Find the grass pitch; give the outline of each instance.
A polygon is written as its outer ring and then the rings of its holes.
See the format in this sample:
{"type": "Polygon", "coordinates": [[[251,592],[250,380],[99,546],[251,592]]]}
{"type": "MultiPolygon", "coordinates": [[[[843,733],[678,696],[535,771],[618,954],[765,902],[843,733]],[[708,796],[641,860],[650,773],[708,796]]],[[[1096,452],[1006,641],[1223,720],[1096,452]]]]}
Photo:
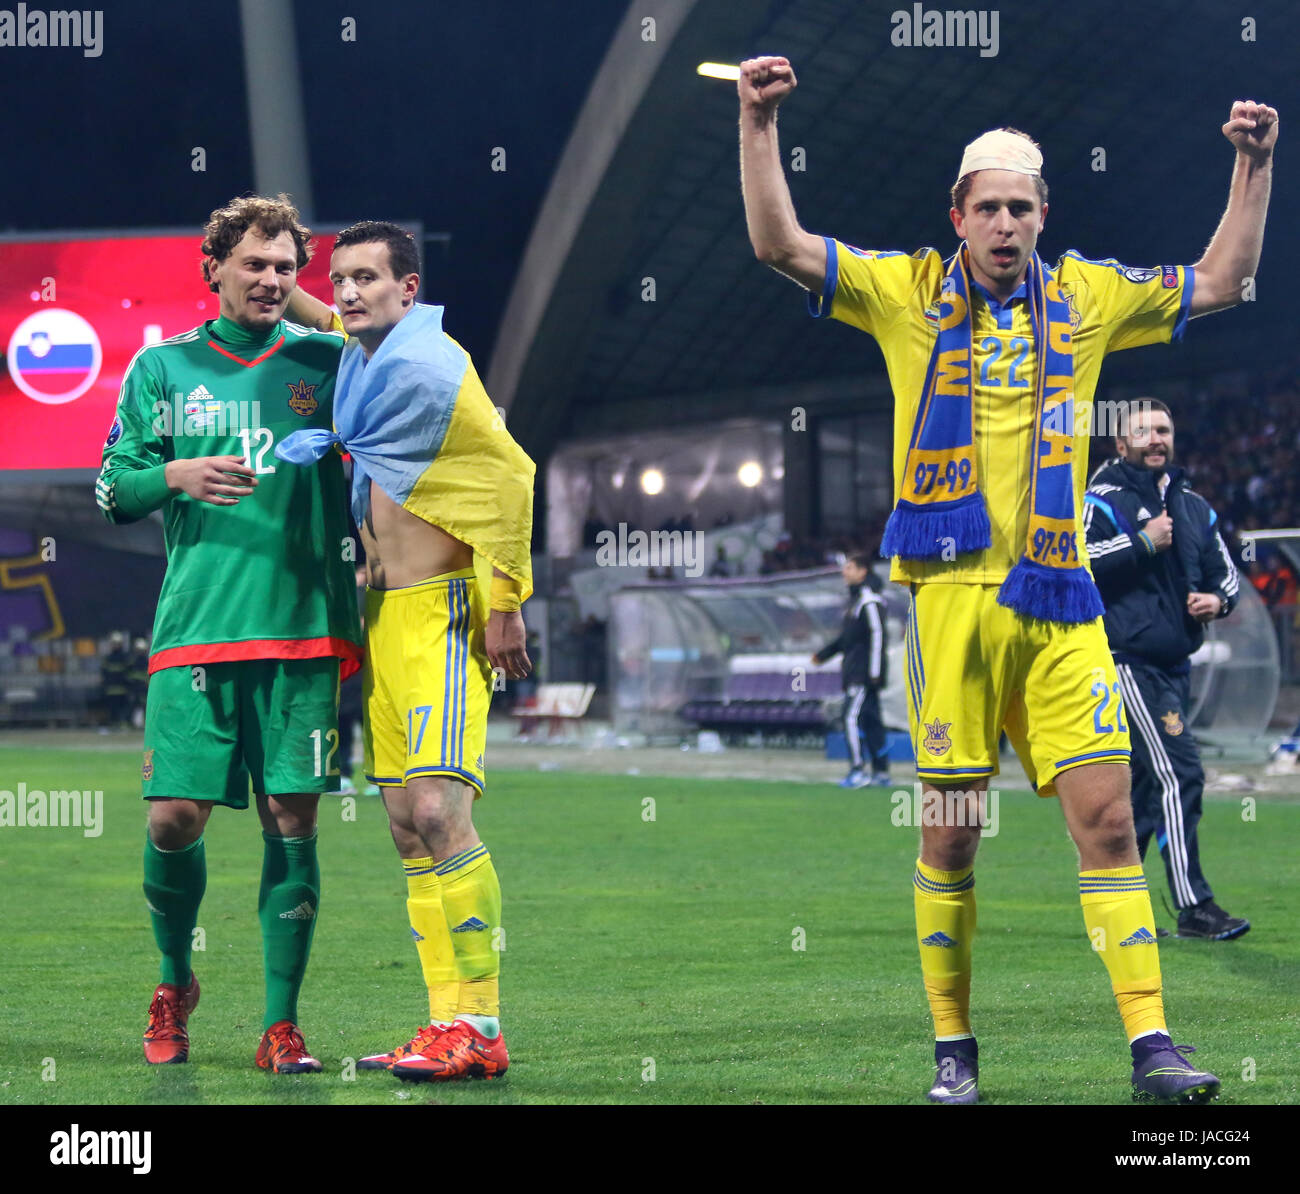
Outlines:
{"type": "MultiPolygon", "coordinates": [[[[199,920],[207,941],[194,960],[204,993],[191,1022],[191,1063],[150,1069],[139,1045],[158,962],[140,888],[144,819],[137,750],[0,749],[0,788],[103,789],[106,825],[98,838],[74,828],[0,827],[0,1000],[0,1104],[920,1103],[932,1076],[930,1022],[920,982],[909,884],[918,831],[897,825],[889,795],[822,785],[494,771],[475,820],[494,857],[504,891],[503,1022],[513,1064],[504,1080],[430,1087],[402,1084],[384,1072],[347,1075],[345,1061],[407,1040],[428,1010],[405,915],[405,885],[377,798],[356,797],[353,821],[337,796],[321,801],[322,909],[300,1011],[308,1046],[326,1064],[324,1074],[276,1078],[252,1066],[261,1026],[263,974],[255,910],[262,845],[254,812],[215,811],[207,833],[208,889],[199,920]]],[[[997,835],[981,846],[973,1005],[981,1049],[981,1093],[988,1104],[1127,1103],[1129,1055],[1102,965],[1089,950],[1077,897],[1075,856],[1054,801],[1003,791],[997,835]]],[[[1205,865],[1223,904],[1254,922],[1246,938],[1233,943],[1161,942],[1167,1008],[1177,1041],[1197,1044],[1196,1059],[1224,1079],[1223,1104],[1300,1102],[1293,1052],[1299,947],[1283,872],[1300,854],[1300,804],[1273,799],[1244,822],[1239,801],[1207,801],[1201,836],[1205,865]]],[[[1154,851],[1146,865],[1161,925],[1164,872],[1154,851]]]]}

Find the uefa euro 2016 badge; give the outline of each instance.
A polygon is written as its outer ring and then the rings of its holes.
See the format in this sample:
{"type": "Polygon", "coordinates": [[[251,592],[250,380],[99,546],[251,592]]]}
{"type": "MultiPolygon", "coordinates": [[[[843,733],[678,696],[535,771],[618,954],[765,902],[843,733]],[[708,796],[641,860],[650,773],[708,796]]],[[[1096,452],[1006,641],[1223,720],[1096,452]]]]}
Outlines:
{"type": "Polygon", "coordinates": [[[303,417],[307,417],[313,414],[318,408],[319,404],[314,395],[317,384],[308,384],[301,377],[297,384],[286,383],[291,393],[288,404],[293,412],[303,417]]]}
{"type": "Polygon", "coordinates": [[[151,748],[144,751],[142,770],[142,779],[147,781],[152,778],[154,771],[154,764],[153,760],[154,750],[155,749],[151,748]]]}
{"type": "Polygon", "coordinates": [[[929,753],[937,756],[942,755],[948,751],[952,744],[948,732],[952,723],[943,723],[937,718],[933,723],[924,723],[928,733],[924,741],[924,746],[929,753]]]}
{"type": "Polygon", "coordinates": [[[1171,736],[1179,736],[1183,731],[1183,725],[1179,713],[1174,710],[1162,715],[1161,719],[1164,724],[1166,732],[1171,736]]]}

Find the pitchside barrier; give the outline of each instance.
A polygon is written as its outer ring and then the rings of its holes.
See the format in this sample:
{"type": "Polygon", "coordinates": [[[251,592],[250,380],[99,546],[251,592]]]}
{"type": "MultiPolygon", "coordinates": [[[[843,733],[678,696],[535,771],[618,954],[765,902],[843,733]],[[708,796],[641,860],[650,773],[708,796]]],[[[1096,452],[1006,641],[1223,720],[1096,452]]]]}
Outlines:
{"type": "MultiPolygon", "coordinates": [[[[779,741],[823,745],[827,734],[839,731],[839,660],[819,666],[810,657],[838,634],[847,593],[837,568],[731,580],[708,580],[628,586],[610,595],[609,654],[614,728],[621,735],[641,735],[647,740],[677,741],[703,728],[740,741],[779,741]]],[[[1199,737],[1266,756],[1279,686],[1279,649],[1272,616],[1244,575],[1239,603],[1231,616],[1208,625],[1206,643],[1192,660],[1190,724],[1199,737]]],[[[908,594],[901,586],[884,584],[890,679],[880,698],[885,725],[903,731],[907,725],[902,641],[908,594]]]]}

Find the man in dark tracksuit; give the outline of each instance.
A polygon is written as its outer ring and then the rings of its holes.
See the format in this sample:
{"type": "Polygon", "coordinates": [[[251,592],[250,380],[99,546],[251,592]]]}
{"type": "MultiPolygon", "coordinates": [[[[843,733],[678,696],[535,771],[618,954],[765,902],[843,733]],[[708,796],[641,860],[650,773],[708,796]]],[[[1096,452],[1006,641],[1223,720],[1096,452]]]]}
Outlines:
{"type": "Polygon", "coordinates": [[[1132,800],[1138,844],[1142,857],[1154,831],[1166,866],[1169,885],[1178,911],[1178,936],[1225,940],[1245,934],[1251,924],[1220,909],[1201,870],[1196,830],[1201,815],[1204,774],[1187,719],[1191,654],[1204,642],[1204,623],[1229,614],[1239,593],[1238,576],[1208,503],[1192,490],[1183,471],[1173,467],[1174,431],[1168,408],[1156,399],[1136,399],[1131,408],[1126,435],[1115,438],[1119,455],[1094,472],[1085,500],[1084,520],[1091,569],[1105,604],[1104,624],[1115,661],[1132,743],[1132,800]]]}
{"type": "Polygon", "coordinates": [[[144,637],[136,637],[133,641],[126,677],[127,681],[129,718],[132,725],[142,725],[146,708],[149,671],[149,643],[144,637]],[[137,722],[136,717],[137,711],[141,719],[137,722]]]}
{"type": "Polygon", "coordinates": [[[101,662],[101,699],[109,726],[130,726],[130,712],[128,676],[130,664],[126,636],[120,631],[114,631],[110,637],[110,651],[101,662]]]}
{"type": "Polygon", "coordinates": [[[880,711],[879,694],[887,679],[884,604],[878,592],[879,582],[870,571],[870,559],[865,553],[855,553],[844,562],[842,574],[849,587],[849,595],[840,635],[813,656],[814,663],[824,663],[842,652],[841,676],[845,694],[844,729],[849,748],[851,764],[848,776],[839,784],[843,787],[865,787],[871,785],[886,785],[890,782],[888,758],[885,752],[886,737],[880,711]],[[861,743],[864,739],[871,756],[871,773],[865,771],[861,743]]]}

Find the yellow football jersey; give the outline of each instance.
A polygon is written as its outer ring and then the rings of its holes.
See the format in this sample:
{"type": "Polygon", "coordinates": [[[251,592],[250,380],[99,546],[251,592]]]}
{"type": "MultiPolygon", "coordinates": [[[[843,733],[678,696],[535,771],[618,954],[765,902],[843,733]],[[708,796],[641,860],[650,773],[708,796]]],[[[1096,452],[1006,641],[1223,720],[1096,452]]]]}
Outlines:
{"type": "MultiPolygon", "coordinates": [[[[893,561],[891,579],[895,581],[999,584],[1024,553],[1029,521],[1028,499],[1035,416],[1037,363],[1025,285],[1004,307],[972,280],[973,421],[979,486],[985,497],[992,530],[992,547],[947,561],[893,561]]],[[[812,310],[862,329],[877,338],[884,355],[894,396],[894,497],[897,502],[918,404],[938,331],[938,301],[945,272],[944,259],[932,248],[913,253],[863,251],[826,237],[827,267],[824,294],[811,300],[812,310]]],[[[1191,267],[1131,268],[1112,260],[1091,261],[1070,250],[1053,269],[1071,313],[1076,434],[1073,467],[1078,542],[1085,538],[1082,520],[1093,398],[1105,353],[1180,337],[1188,315],[1195,281],[1191,267]]]]}

